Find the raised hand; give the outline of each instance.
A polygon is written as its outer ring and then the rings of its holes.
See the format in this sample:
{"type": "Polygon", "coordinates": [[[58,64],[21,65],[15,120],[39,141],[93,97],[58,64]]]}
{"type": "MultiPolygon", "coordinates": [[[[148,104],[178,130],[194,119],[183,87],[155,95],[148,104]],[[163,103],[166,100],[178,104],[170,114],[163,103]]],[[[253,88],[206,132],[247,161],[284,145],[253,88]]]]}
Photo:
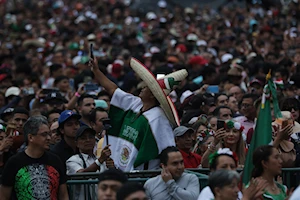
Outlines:
{"type": "Polygon", "coordinates": [[[214,137],[214,143],[215,147],[223,138],[224,140],[225,135],[226,137],[226,132],[224,128],[220,128],[222,129],[219,129],[215,132],[214,137]]]}
{"type": "Polygon", "coordinates": [[[106,146],[105,146],[101,153],[100,157],[99,158],[99,162],[102,163],[108,159],[111,155],[111,151],[109,147],[112,145],[108,145],[106,146]]]}
{"type": "Polygon", "coordinates": [[[173,178],[171,174],[167,168],[163,165],[162,164],[162,168],[161,175],[163,180],[166,184],[169,180],[173,179],[173,178]]]}

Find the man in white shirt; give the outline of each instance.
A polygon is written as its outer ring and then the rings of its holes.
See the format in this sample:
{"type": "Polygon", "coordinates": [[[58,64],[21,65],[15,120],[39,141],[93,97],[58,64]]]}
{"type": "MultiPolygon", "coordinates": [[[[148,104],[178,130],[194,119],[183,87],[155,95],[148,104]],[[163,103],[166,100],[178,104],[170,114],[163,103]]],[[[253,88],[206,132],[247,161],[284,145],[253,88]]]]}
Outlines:
{"type": "MultiPolygon", "coordinates": [[[[93,151],[95,143],[95,137],[96,131],[91,128],[87,126],[82,126],[77,130],[75,141],[76,141],[76,145],[79,150],[79,154],[74,155],[66,161],[67,171],[68,174],[80,173],[81,172],[94,172],[98,171],[102,172],[109,167],[109,168],[114,167],[113,163],[111,159],[109,163],[105,163],[111,154],[111,152],[108,145],[103,150],[100,157],[97,159],[93,151]]],[[[85,199],[86,195],[90,195],[96,192],[89,192],[85,193],[83,188],[84,187],[80,186],[75,192],[75,199],[85,199]]]]}
{"type": "Polygon", "coordinates": [[[184,172],[184,167],[183,158],[180,152],[176,147],[172,146],[167,148],[163,150],[160,156],[161,165],[163,169],[160,175],[150,179],[146,182],[144,186],[146,190],[146,193],[149,199],[156,200],[179,200],[183,199],[196,200],[199,194],[200,187],[199,185],[199,181],[196,175],[190,174],[184,172]]]}

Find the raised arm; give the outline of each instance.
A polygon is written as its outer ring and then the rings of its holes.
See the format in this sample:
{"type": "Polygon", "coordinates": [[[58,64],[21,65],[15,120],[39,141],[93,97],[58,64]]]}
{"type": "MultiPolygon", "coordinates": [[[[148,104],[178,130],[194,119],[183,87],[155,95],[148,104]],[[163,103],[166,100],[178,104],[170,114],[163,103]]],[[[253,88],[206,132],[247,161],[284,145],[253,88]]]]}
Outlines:
{"type": "Polygon", "coordinates": [[[96,79],[99,84],[103,87],[104,87],[107,92],[112,96],[114,92],[118,87],[115,83],[110,80],[102,73],[98,67],[98,62],[96,58],[93,59],[91,58],[90,57],[89,66],[90,67],[92,72],[93,72],[96,79]]]}

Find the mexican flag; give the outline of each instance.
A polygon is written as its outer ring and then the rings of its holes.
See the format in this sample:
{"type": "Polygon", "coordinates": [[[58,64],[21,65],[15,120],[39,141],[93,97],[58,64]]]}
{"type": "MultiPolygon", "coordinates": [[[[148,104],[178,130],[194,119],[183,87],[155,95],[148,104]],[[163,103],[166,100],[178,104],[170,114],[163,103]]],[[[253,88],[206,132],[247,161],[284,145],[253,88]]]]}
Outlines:
{"type": "MultiPolygon", "coordinates": [[[[143,105],[140,98],[127,93],[119,89],[114,92],[111,102],[109,117],[111,120],[111,124],[112,128],[107,131],[108,137],[108,142],[111,146],[110,147],[112,153],[111,157],[114,161],[115,166],[123,171],[142,170],[146,168],[149,170],[155,170],[159,168],[159,161],[158,156],[162,150],[169,146],[175,146],[173,131],[170,124],[163,111],[160,107],[154,107],[142,113],[140,111],[143,105]]],[[[106,136],[102,147],[104,148],[107,143],[106,136]]]]}
{"type": "Polygon", "coordinates": [[[272,129],[271,102],[272,101],[273,108],[274,110],[274,114],[276,118],[282,118],[281,111],[280,111],[277,98],[276,87],[275,83],[271,80],[270,71],[267,77],[267,85],[265,86],[259,113],[257,120],[255,129],[247,155],[246,160],[244,167],[243,174],[243,183],[247,185],[250,180],[253,167],[252,160],[253,153],[256,148],[263,145],[267,145],[272,143],[272,129]]]}

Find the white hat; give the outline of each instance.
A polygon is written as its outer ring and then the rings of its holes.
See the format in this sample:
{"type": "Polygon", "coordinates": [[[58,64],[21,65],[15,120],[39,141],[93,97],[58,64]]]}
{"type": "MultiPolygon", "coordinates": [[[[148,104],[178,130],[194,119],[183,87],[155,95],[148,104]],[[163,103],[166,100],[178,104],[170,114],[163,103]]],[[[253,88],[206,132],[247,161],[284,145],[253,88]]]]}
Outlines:
{"type": "Polygon", "coordinates": [[[231,54],[227,53],[223,55],[222,54],[221,61],[223,63],[225,63],[234,58],[233,57],[231,54]]]}
{"type": "Polygon", "coordinates": [[[158,6],[161,8],[166,8],[167,6],[167,5],[166,1],[162,0],[161,0],[159,1],[158,2],[158,6]]]}
{"type": "Polygon", "coordinates": [[[192,8],[188,7],[187,6],[184,10],[185,13],[188,14],[194,14],[194,10],[192,8]]]}
{"type": "Polygon", "coordinates": [[[157,15],[153,12],[149,12],[146,14],[146,18],[149,20],[152,20],[157,19],[157,15]]]}
{"type": "Polygon", "coordinates": [[[186,39],[189,41],[197,41],[198,40],[198,36],[196,34],[192,33],[191,33],[187,35],[186,39]]]}
{"type": "Polygon", "coordinates": [[[87,40],[95,40],[96,39],[96,35],[92,33],[87,36],[87,40]]]}
{"type": "Polygon", "coordinates": [[[180,103],[182,104],[186,98],[187,98],[194,94],[194,93],[189,90],[188,90],[184,92],[183,92],[180,98],[180,103]]]}
{"type": "Polygon", "coordinates": [[[5,93],[5,97],[8,97],[12,95],[17,96],[20,94],[20,89],[17,87],[13,87],[15,86],[8,88],[5,93]]]}
{"type": "Polygon", "coordinates": [[[207,42],[204,40],[198,40],[196,44],[198,46],[207,46],[207,42]]]}
{"type": "Polygon", "coordinates": [[[72,64],[75,66],[81,62],[81,56],[75,56],[72,60],[72,64]]]}
{"type": "Polygon", "coordinates": [[[144,82],[158,101],[166,116],[169,120],[173,127],[179,126],[180,122],[176,109],[172,101],[169,96],[168,96],[173,88],[173,86],[178,85],[180,81],[184,80],[187,76],[188,74],[186,70],[185,69],[177,71],[173,73],[167,75],[161,79],[157,80],[151,72],[141,63],[136,59],[131,57],[130,64],[131,67],[144,82]]]}
{"type": "Polygon", "coordinates": [[[154,46],[150,48],[150,53],[153,54],[161,52],[160,51],[160,49],[158,47],[154,46]]]}

